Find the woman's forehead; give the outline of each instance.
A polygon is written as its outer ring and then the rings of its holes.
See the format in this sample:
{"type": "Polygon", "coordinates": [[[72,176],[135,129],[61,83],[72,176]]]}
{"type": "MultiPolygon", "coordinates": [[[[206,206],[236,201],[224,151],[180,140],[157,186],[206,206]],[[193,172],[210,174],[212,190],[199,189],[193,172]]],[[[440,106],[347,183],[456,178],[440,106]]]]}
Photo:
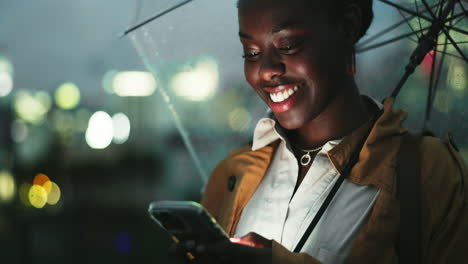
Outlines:
{"type": "MultiPolygon", "coordinates": [[[[309,2],[314,2],[316,1],[296,0],[241,0],[239,3],[239,22],[241,29],[245,27],[251,27],[256,25],[267,24],[272,27],[281,27],[292,26],[288,24],[291,24],[304,26],[311,25],[323,18],[323,8],[316,7],[309,2]]],[[[274,32],[275,28],[271,28],[274,32]]]]}

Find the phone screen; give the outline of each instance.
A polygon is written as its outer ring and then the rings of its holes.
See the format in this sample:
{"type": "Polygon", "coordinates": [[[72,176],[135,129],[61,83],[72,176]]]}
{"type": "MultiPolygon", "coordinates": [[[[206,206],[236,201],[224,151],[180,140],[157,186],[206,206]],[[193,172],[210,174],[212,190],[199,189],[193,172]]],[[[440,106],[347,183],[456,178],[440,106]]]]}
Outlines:
{"type": "Polygon", "coordinates": [[[230,239],[221,226],[219,226],[214,218],[198,203],[182,201],[160,201],[158,202],[153,202],[150,206],[149,212],[152,218],[164,229],[179,241],[193,241],[198,244],[203,243],[214,243],[230,239]]]}

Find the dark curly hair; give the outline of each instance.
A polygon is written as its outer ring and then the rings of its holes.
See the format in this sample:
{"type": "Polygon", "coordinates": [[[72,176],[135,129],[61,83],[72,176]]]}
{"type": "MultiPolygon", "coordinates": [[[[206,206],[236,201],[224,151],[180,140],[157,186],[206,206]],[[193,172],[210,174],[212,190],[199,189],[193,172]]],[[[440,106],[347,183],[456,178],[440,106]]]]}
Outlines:
{"type": "MultiPolygon", "coordinates": [[[[332,15],[332,19],[336,21],[340,21],[340,18],[344,17],[345,7],[351,4],[355,4],[360,7],[362,14],[362,27],[360,33],[359,31],[358,39],[365,35],[373,19],[373,0],[322,0],[321,4],[324,4],[332,15]]],[[[238,0],[237,7],[239,7],[239,2],[242,0],[238,0]]],[[[312,2],[313,0],[303,0],[312,2]]]]}

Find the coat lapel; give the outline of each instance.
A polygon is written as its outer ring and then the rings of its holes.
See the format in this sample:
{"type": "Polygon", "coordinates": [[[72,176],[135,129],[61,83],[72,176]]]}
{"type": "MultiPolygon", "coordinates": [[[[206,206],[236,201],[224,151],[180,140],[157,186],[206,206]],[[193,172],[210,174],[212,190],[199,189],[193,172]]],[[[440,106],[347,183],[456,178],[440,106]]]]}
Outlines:
{"type": "Polygon", "coordinates": [[[269,166],[273,155],[278,145],[278,141],[267,146],[255,151],[250,151],[238,154],[229,159],[226,165],[227,169],[230,173],[231,182],[235,180],[235,185],[232,191],[228,193],[220,212],[219,219],[220,223],[229,235],[233,236],[242,211],[252,196],[259,185],[269,166]]]}

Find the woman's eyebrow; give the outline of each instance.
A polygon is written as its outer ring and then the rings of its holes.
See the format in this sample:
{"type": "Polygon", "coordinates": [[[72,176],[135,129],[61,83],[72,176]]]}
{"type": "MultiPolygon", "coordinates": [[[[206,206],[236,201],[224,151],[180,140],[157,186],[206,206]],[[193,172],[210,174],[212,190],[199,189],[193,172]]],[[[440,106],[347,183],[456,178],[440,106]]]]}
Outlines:
{"type": "Polygon", "coordinates": [[[289,28],[300,27],[305,27],[305,23],[302,22],[297,20],[291,19],[287,20],[286,20],[280,23],[271,30],[271,33],[274,34],[281,32],[281,31],[289,28]]]}
{"type": "Polygon", "coordinates": [[[239,32],[239,37],[242,38],[251,40],[253,39],[252,36],[249,35],[240,31],[239,32]]]}

